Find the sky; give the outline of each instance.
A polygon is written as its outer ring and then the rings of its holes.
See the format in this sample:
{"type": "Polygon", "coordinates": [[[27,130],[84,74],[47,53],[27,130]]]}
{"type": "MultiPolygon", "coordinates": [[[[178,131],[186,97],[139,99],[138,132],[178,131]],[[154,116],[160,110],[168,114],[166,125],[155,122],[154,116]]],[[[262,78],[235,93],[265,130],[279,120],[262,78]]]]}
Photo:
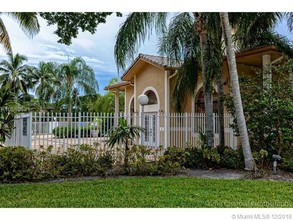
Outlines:
{"type": "MultiPolygon", "coordinates": [[[[114,52],[115,38],[120,26],[125,20],[128,14],[125,12],[122,17],[116,17],[115,13],[107,17],[105,24],[100,24],[97,28],[97,32],[93,35],[88,32],[80,32],[77,38],[72,40],[72,43],[69,47],[63,44],[57,43],[58,37],[53,33],[56,29],[56,26],[48,26],[45,20],[40,17],[39,20],[41,28],[39,34],[30,39],[25,35],[14,20],[4,15],[1,16],[7,28],[9,33],[14,54],[19,53],[28,57],[28,64],[36,66],[41,61],[52,61],[60,63],[65,63],[71,60],[75,57],[82,57],[94,70],[96,78],[99,84],[99,93],[103,94],[105,93],[104,88],[113,77],[118,77],[118,73],[114,58],[114,52]]],[[[157,48],[158,42],[155,33],[146,40],[144,44],[138,49],[137,53],[144,53],[153,55],[157,54],[157,48]]],[[[286,36],[291,40],[293,40],[293,34],[288,31],[285,20],[277,26],[275,30],[279,33],[286,36]]],[[[6,55],[4,50],[0,47],[0,59],[5,59],[6,55]]],[[[119,77],[123,74],[120,70],[119,77]]]]}
{"type": "MultiPolygon", "coordinates": [[[[94,69],[97,80],[99,84],[99,93],[105,93],[104,88],[113,77],[118,77],[118,71],[114,59],[114,52],[115,38],[120,26],[125,20],[128,13],[123,13],[123,17],[117,17],[115,13],[110,16],[108,16],[105,24],[100,24],[97,28],[97,32],[93,35],[88,32],[80,32],[77,38],[73,39],[71,45],[67,46],[63,44],[57,43],[58,37],[53,33],[56,29],[56,26],[48,26],[45,20],[39,17],[39,21],[41,28],[39,33],[31,39],[25,35],[14,20],[5,15],[1,15],[2,18],[8,30],[14,54],[19,53],[28,57],[28,64],[36,66],[41,61],[52,61],[60,63],[65,63],[71,60],[75,57],[82,57],[86,62],[90,66],[94,69]]],[[[156,54],[156,37],[151,35],[151,38],[146,40],[146,42],[139,50],[140,53],[156,54]]],[[[1,48],[0,51],[0,59],[5,59],[6,57],[5,51],[1,48]]],[[[119,75],[121,76],[123,72],[120,71],[119,75]]]]}

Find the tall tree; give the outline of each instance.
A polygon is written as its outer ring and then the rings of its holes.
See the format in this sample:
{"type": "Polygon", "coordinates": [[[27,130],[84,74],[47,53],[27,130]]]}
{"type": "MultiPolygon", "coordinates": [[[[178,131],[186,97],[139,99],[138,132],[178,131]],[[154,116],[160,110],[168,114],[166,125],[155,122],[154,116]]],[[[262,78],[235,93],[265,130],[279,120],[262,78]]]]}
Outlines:
{"type": "Polygon", "coordinates": [[[25,77],[25,80],[29,83],[33,90],[40,103],[41,107],[45,107],[44,105],[52,100],[56,92],[56,88],[58,91],[58,86],[61,86],[60,79],[57,78],[57,64],[52,62],[40,62],[38,66],[39,67],[31,67],[28,69],[28,73],[25,77]]]}
{"type": "MultiPolygon", "coordinates": [[[[155,29],[157,33],[164,33],[166,28],[166,13],[131,13],[121,27],[118,33],[114,50],[115,58],[117,66],[121,68],[125,68],[126,60],[129,59],[133,59],[133,58],[138,46],[144,41],[148,33],[155,29]]],[[[205,103],[206,119],[205,128],[207,139],[207,144],[209,147],[213,147],[213,120],[212,97],[212,82],[209,80],[212,80],[212,71],[209,69],[206,70],[209,62],[206,51],[207,49],[207,35],[206,22],[207,18],[206,13],[192,13],[196,20],[195,26],[194,33],[198,33],[200,41],[201,55],[201,67],[204,78],[205,103]]]]}
{"type": "Polygon", "coordinates": [[[232,40],[231,28],[230,27],[228,13],[223,13],[223,11],[220,15],[226,47],[228,66],[229,66],[229,70],[233,95],[233,99],[235,106],[238,127],[245,161],[245,169],[249,170],[253,170],[255,167],[255,163],[252,154],[247,130],[245,118],[244,116],[242,103],[239,85],[237,69],[235,54],[234,48],[232,40]]]}
{"type": "Polygon", "coordinates": [[[213,101],[212,103],[213,89],[212,83],[213,75],[213,71],[210,71],[209,64],[210,59],[209,52],[208,35],[208,13],[198,12],[194,12],[193,14],[196,20],[195,27],[195,31],[199,34],[201,53],[201,60],[202,72],[204,96],[205,110],[205,133],[207,142],[207,146],[211,148],[214,146],[214,141],[213,126],[214,128],[213,119],[213,101]]]}
{"type": "MultiPolygon", "coordinates": [[[[36,35],[39,32],[40,28],[37,17],[37,13],[33,12],[15,12],[5,13],[1,12],[0,15],[5,14],[13,18],[20,26],[20,27],[24,32],[27,36],[32,37],[36,35]]],[[[12,53],[12,49],[10,39],[5,25],[3,21],[0,16],[0,43],[8,53],[12,53]]]]}
{"type": "Polygon", "coordinates": [[[98,83],[95,78],[95,74],[92,68],[86,64],[86,63],[82,58],[78,57],[79,58],[74,58],[70,63],[60,65],[59,70],[57,77],[62,80],[61,83],[56,92],[55,98],[57,99],[64,98],[67,104],[68,113],[72,114],[73,98],[76,92],[83,93],[86,95],[95,95],[98,89],[98,83]]]}
{"type": "Polygon", "coordinates": [[[28,86],[24,78],[27,72],[29,67],[28,65],[24,64],[27,60],[27,57],[24,56],[17,53],[15,56],[11,53],[9,53],[8,56],[8,60],[4,60],[0,62],[0,72],[2,73],[0,76],[0,83],[1,87],[5,87],[7,89],[11,89],[13,93],[19,96],[19,95],[23,94],[27,94],[27,88],[28,86]]]}
{"type": "Polygon", "coordinates": [[[195,91],[199,74],[201,70],[200,55],[200,48],[199,39],[198,35],[194,33],[194,17],[189,13],[180,13],[180,14],[172,18],[170,22],[167,30],[160,39],[159,46],[160,55],[167,56],[169,61],[170,61],[170,65],[181,63],[179,64],[183,64],[177,69],[177,73],[175,77],[175,82],[172,94],[172,100],[175,107],[176,111],[181,112],[183,108],[187,96],[192,96],[195,91]]]}
{"type": "MultiPolygon", "coordinates": [[[[72,44],[72,38],[76,38],[80,29],[82,32],[86,31],[91,32],[89,33],[94,34],[98,25],[106,22],[106,18],[114,13],[110,12],[56,12],[42,12],[38,14],[47,21],[48,25],[57,25],[57,29],[54,33],[59,37],[58,43],[62,43],[68,45],[72,44]]],[[[117,12],[116,16],[120,17],[123,15],[117,12]]]]}

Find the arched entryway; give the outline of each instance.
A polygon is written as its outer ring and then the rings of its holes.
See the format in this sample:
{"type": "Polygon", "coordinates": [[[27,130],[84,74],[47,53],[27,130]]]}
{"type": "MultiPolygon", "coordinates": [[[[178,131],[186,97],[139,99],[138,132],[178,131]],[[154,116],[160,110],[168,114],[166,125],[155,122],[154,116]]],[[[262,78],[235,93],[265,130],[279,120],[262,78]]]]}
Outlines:
{"type": "MultiPolygon", "coordinates": [[[[201,89],[199,89],[195,97],[194,104],[194,112],[197,113],[202,114],[200,113],[205,114],[204,92],[202,87],[201,89]]],[[[215,134],[218,134],[219,127],[218,116],[217,117],[218,111],[218,95],[216,91],[213,91],[213,101],[212,99],[213,105],[213,110],[214,116],[213,114],[214,120],[214,130],[215,134]]],[[[195,126],[194,130],[198,133],[200,133],[204,131],[205,118],[204,115],[198,115],[196,118],[195,122],[195,126]]]]}
{"type": "Polygon", "coordinates": [[[160,107],[159,108],[160,104],[159,96],[155,88],[151,87],[147,87],[143,92],[147,97],[148,95],[149,100],[148,104],[144,106],[144,127],[146,131],[145,130],[144,141],[144,145],[151,147],[154,147],[158,145],[157,143],[159,139],[158,118],[158,114],[160,107]]]}
{"type": "MultiPolygon", "coordinates": [[[[195,97],[194,108],[195,113],[205,113],[205,109],[204,96],[203,88],[201,88],[197,93],[195,97]]],[[[218,95],[216,91],[214,91],[213,94],[213,112],[216,113],[218,112],[218,95]]]]}

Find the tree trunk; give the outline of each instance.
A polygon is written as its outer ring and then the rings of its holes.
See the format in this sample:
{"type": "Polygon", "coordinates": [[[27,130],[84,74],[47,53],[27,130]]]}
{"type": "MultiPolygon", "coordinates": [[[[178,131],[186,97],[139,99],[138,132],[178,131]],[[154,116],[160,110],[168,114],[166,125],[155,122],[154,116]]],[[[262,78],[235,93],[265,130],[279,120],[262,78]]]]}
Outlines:
{"type": "Polygon", "coordinates": [[[200,40],[201,54],[202,74],[203,80],[204,100],[205,104],[205,114],[206,118],[205,123],[205,133],[207,141],[206,145],[210,148],[214,147],[214,138],[213,125],[214,127],[213,118],[213,113],[212,92],[212,79],[207,78],[206,66],[208,65],[205,56],[207,48],[207,39],[206,18],[205,13],[197,13],[193,12],[194,16],[196,19],[195,31],[197,31],[199,35],[200,40]]]}
{"type": "Polygon", "coordinates": [[[225,145],[224,127],[224,95],[223,82],[222,73],[220,70],[217,75],[217,79],[218,95],[218,109],[219,127],[219,145],[222,147],[226,146],[225,145]]]}
{"type": "Polygon", "coordinates": [[[232,38],[230,26],[229,21],[228,14],[227,12],[223,13],[223,11],[220,15],[224,36],[226,46],[227,58],[228,63],[232,89],[233,95],[233,99],[235,107],[236,113],[237,123],[240,135],[241,142],[242,146],[245,163],[245,169],[250,170],[255,169],[255,165],[251,150],[246,124],[245,118],[244,116],[242,103],[239,85],[236,61],[234,48],[232,42],[232,38]]]}

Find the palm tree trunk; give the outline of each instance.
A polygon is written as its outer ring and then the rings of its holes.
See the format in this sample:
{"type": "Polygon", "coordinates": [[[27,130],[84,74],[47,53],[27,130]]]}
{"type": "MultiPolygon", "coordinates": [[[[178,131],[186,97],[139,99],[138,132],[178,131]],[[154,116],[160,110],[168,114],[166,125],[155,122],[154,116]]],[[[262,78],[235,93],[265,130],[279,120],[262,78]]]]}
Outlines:
{"type": "Polygon", "coordinates": [[[223,81],[221,71],[219,71],[217,75],[217,79],[218,95],[218,109],[219,127],[219,145],[222,147],[226,146],[225,145],[224,127],[224,98],[223,81]]]}
{"type": "Polygon", "coordinates": [[[245,118],[244,116],[242,103],[239,85],[236,61],[234,48],[232,42],[232,38],[230,26],[229,21],[228,14],[227,12],[223,13],[223,11],[220,15],[223,32],[226,46],[227,58],[228,63],[232,89],[233,95],[233,99],[235,107],[238,127],[242,146],[245,163],[245,169],[250,170],[255,169],[255,165],[251,150],[246,124],[245,118]]]}
{"type": "Polygon", "coordinates": [[[212,80],[207,77],[206,68],[208,64],[206,63],[207,59],[205,59],[205,55],[207,48],[207,35],[206,22],[206,18],[205,13],[197,13],[193,12],[195,19],[196,17],[196,22],[195,29],[198,33],[200,38],[201,56],[202,72],[204,92],[205,112],[206,117],[205,126],[205,133],[207,140],[207,146],[211,148],[214,146],[213,120],[213,114],[212,93],[212,80]]]}

